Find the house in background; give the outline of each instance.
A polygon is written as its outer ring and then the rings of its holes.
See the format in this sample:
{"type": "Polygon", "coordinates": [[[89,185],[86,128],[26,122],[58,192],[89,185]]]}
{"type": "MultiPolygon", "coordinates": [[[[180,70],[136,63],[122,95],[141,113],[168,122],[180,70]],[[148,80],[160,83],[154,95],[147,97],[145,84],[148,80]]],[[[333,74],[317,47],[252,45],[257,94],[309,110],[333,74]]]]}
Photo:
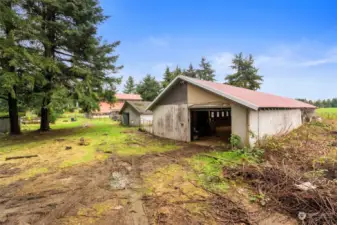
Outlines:
{"type": "Polygon", "coordinates": [[[126,101],[123,106],[119,113],[121,114],[121,121],[123,125],[130,126],[135,126],[144,127],[144,129],[150,127],[152,127],[152,112],[146,109],[150,104],[152,102],[142,101],[126,101]]]}
{"type": "Polygon", "coordinates": [[[267,136],[280,134],[288,132],[302,125],[304,119],[313,115],[316,107],[296,100],[265,93],[213,82],[200,80],[184,76],[177,76],[149,106],[146,110],[152,110],[153,114],[153,134],[163,137],[187,142],[197,140],[211,138],[227,141],[231,134],[238,135],[241,139],[241,145],[253,146],[256,141],[267,136]]]}
{"type": "Polygon", "coordinates": [[[100,110],[98,111],[92,112],[91,116],[93,117],[91,118],[111,118],[117,120],[119,120],[120,119],[119,112],[123,106],[125,102],[129,100],[134,101],[141,101],[142,99],[140,95],[136,94],[128,94],[120,93],[115,95],[116,99],[116,103],[100,102],[100,110]]]}

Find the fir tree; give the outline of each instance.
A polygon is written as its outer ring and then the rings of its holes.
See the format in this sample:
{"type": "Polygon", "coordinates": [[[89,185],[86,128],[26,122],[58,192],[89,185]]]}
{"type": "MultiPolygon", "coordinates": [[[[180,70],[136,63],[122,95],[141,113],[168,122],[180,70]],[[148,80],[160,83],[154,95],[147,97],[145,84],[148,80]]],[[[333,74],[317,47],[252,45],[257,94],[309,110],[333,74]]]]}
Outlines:
{"type": "Polygon", "coordinates": [[[167,66],[164,73],[163,78],[162,84],[163,88],[166,88],[173,79],[174,79],[173,74],[170,70],[168,66],[167,66]]]}
{"type": "Polygon", "coordinates": [[[190,62],[189,67],[189,68],[183,72],[183,75],[194,78],[197,78],[197,73],[194,69],[192,64],[190,62]]]}
{"type": "Polygon", "coordinates": [[[124,87],[124,93],[128,94],[132,94],[135,93],[135,85],[134,80],[132,76],[129,76],[124,87]]]}
{"type": "Polygon", "coordinates": [[[197,70],[197,78],[201,79],[202,80],[213,81],[215,80],[215,76],[214,72],[215,72],[212,68],[211,63],[207,61],[205,57],[202,57],[201,62],[199,65],[200,67],[201,68],[197,70]]]}
{"type": "Polygon", "coordinates": [[[27,47],[27,43],[35,38],[31,28],[31,21],[24,17],[25,12],[22,8],[24,1],[18,0],[4,0],[0,2],[0,98],[4,100],[8,103],[8,109],[10,120],[10,134],[20,134],[20,128],[18,118],[18,101],[20,95],[26,96],[28,91],[32,91],[33,85],[39,78],[40,73],[36,66],[41,60],[37,52],[27,47]]]}
{"type": "Polygon", "coordinates": [[[96,32],[98,24],[103,22],[106,18],[103,14],[101,8],[96,0],[26,0],[25,9],[27,10],[29,18],[33,20],[35,33],[39,35],[36,38],[37,46],[44,58],[41,69],[46,80],[42,83],[35,84],[35,92],[42,92],[41,107],[41,121],[40,130],[44,131],[49,130],[49,120],[51,103],[53,92],[58,89],[64,87],[69,91],[69,97],[77,98],[84,108],[90,109],[97,108],[98,102],[101,98],[105,98],[109,101],[114,101],[115,85],[121,80],[110,77],[107,74],[116,72],[120,67],[113,66],[119,56],[111,55],[119,44],[119,41],[112,44],[102,43],[101,38],[98,38],[96,32]]]}
{"type": "Polygon", "coordinates": [[[136,89],[138,94],[140,94],[143,100],[148,101],[153,101],[159,94],[161,90],[161,88],[160,83],[156,81],[155,77],[153,77],[149,74],[147,75],[146,75],[142,82],[139,84],[138,84],[136,89]]]}
{"type": "Polygon", "coordinates": [[[258,75],[258,70],[254,65],[254,60],[252,55],[247,56],[249,57],[244,58],[242,53],[238,53],[240,54],[236,54],[232,62],[231,68],[236,71],[234,74],[228,75],[225,78],[227,84],[231,85],[245,88],[249,89],[254,90],[260,89],[260,87],[263,81],[263,76],[258,75]]]}
{"type": "Polygon", "coordinates": [[[172,74],[174,74],[172,76],[172,80],[171,81],[175,78],[180,75],[182,75],[182,71],[180,67],[177,65],[175,69],[172,74]]]}

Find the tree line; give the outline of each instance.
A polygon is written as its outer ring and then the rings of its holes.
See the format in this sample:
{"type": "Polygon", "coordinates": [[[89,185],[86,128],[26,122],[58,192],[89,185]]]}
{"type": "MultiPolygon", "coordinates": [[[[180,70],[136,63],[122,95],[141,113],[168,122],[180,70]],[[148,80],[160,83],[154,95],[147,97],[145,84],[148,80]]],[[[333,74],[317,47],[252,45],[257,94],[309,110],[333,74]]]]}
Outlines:
{"type": "Polygon", "coordinates": [[[314,100],[301,99],[297,99],[297,100],[310,104],[314,105],[319,108],[337,108],[337,98],[333,98],[331,99],[327,99],[312,101],[314,100]]]}
{"type": "MultiPolygon", "coordinates": [[[[169,67],[167,66],[163,74],[161,81],[157,81],[155,77],[147,74],[139,84],[135,84],[134,78],[131,76],[129,76],[125,84],[124,89],[124,93],[137,93],[141,95],[143,100],[150,101],[154,100],[159,93],[171,83],[177,76],[181,75],[202,80],[211,81],[215,81],[215,71],[212,67],[211,63],[204,57],[202,57],[198,68],[196,68],[190,63],[187,69],[182,69],[177,65],[174,70],[171,71],[169,67]]],[[[260,89],[261,85],[263,81],[263,76],[258,74],[258,69],[254,65],[254,60],[252,55],[244,56],[242,52],[234,56],[232,60],[232,65],[229,67],[232,68],[234,72],[233,74],[229,74],[225,76],[225,83],[231,85],[239,87],[248,88],[246,89],[256,90],[260,89]]]]}
{"type": "Polygon", "coordinates": [[[168,86],[170,82],[174,80],[178,75],[184,75],[189,77],[196,78],[204,80],[213,81],[215,80],[215,72],[212,68],[211,63],[204,58],[203,56],[199,65],[199,68],[195,69],[191,63],[187,69],[182,69],[177,65],[174,70],[171,71],[169,67],[167,66],[164,72],[162,81],[157,81],[155,77],[147,74],[139,84],[135,84],[133,76],[129,76],[124,87],[124,93],[137,93],[141,95],[143,100],[148,101],[152,101],[162,90],[168,86]]]}
{"type": "Polygon", "coordinates": [[[74,102],[78,102],[81,108],[88,112],[94,109],[98,109],[100,100],[113,102],[117,84],[121,83],[121,79],[110,75],[119,71],[123,67],[115,65],[118,57],[114,52],[120,42],[108,43],[96,34],[98,25],[104,22],[108,17],[104,15],[102,9],[97,0],[0,0],[0,101],[7,104],[6,110],[10,116],[11,134],[20,134],[20,129],[18,118],[18,109],[35,109],[41,117],[40,130],[45,131],[50,129],[49,124],[53,114],[63,111],[64,107],[74,102]]]}

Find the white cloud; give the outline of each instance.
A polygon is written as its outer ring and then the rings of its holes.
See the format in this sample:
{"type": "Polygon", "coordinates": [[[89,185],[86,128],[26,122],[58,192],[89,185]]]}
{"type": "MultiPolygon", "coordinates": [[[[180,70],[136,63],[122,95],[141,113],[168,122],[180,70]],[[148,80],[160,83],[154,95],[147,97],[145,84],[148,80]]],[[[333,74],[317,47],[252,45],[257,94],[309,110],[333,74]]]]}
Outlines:
{"type": "MultiPolygon", "coordinates": [[[[312,99],[337,97],[333,87],[337,84],[337,77],[334,72],[337,71],[337,48],[330,47],[324,48],[318,50],[314,48],[310,50],[310,46],[304,46],[298,45],[295,47],[291,46],[274,47],[266,50],[264,52],[252,53],[255,59],[255,65],[259,70],[259,74],[264,76],[264,80],[261,91],[277,94],[283,96],[294,97],[303,97],[312,99]]],[[[224,51],[210,56],[219,82],[223,81],[225,75],[232,72],[229,67],[234,54],[228,51],[224,51]]]]}
{"type": "Polygon", "coordinates": [[[217,74],[228,74],[233,72],[233,71],[230,67],[234,54],[229,52],[222,52],[209,57],[209,58],[212,63],[212,65],[217,74]]]}
{"type": "Polygon", "coordinates": [[[169,46],[169,38],[167,37],[158,37],[150,36],[147,41],[152,45],[156,47],[165,47],[169,46]]]}

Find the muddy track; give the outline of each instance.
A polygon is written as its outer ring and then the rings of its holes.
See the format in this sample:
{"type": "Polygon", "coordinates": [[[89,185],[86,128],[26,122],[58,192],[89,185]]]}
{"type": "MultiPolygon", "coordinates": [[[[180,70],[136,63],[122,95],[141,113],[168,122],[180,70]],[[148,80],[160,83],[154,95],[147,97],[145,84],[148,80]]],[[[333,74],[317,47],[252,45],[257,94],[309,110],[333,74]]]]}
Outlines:
{"type": "Polygon", "coordinates": [[[149,154],[137,157],[129,157],[123,158],[116,156],[112,156],[104,162],[99,162],[93,165],[79,166],[68,169],[42,175],[26,180],[21,180],[5,187],[0,187],[0,224],[72,224],[91,219],[96,224],[122,224],[129,225],[148,224],[148,219],[145,213],[142,197],[142,174],[151,172],[158,168],[177,162],[183,157],[188,157],[211,149],[195,146],[186,146],[181,149],[165,153],[155,154],[149,154]],[[91,213],[86,213],[78,214],[79,210],[92,207],[96,203],[106,202],[113,201],[116,206],[110,209],[106,212],[98,216],[91,213]],[[116,187],[115,182],[121,182],[121,187],[116,187]]]}

